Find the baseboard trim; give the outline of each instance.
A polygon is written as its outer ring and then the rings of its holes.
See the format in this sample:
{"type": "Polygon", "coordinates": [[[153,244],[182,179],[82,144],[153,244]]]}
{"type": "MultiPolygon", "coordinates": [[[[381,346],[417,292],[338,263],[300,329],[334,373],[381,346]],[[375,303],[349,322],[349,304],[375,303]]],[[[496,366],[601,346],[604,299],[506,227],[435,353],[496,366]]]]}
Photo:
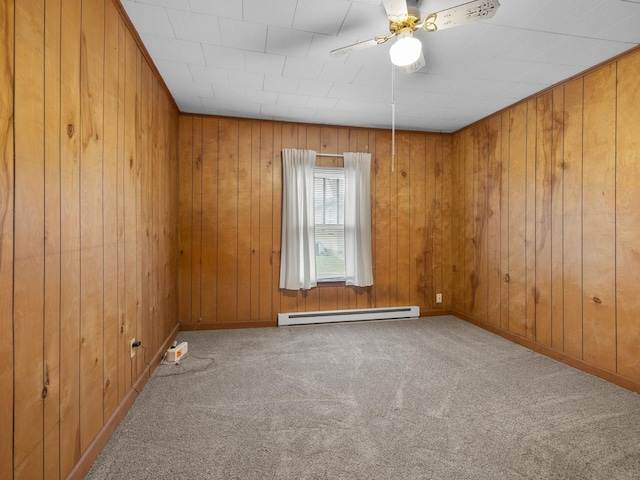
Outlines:
{"type": "Polygon", "coordinates": [[[229,329],[252,328],[277,327],[277,320],[270,320],[268,321],[236,322],[205,323],[180,323],[180,327],[181,331],[210,330],[229,329]]]}
{"type": "MultiPolygon", "coordinates": [[[[206,323],[180,323],[180,330],[183,331],[210,330],[231,329],[254,328],[275,327],[279,326],[277,320],[270,320],[266,321],[234,322],[206,323]]],[[[444,309],[440,310],[429,310],[420,312],[420,316],[424,317],[453,315],[453,311],[448,309],[444,309]]]]}
{"type": "Polygon", "coordinates": [[[614,372],[609,371],[589,363],[535,342],[529,339],[478,320],[466,314],[453,310],[452,315],[488,331],[543,355],[587,373],[595,376],[626,389],[640,394],[640,382],[635,381],[614,372]]]}
{"type": "Polygon", "coordinates": [[[88,471],[97,457],[106,445],[117,427],[131,407],[162,359],[164,354],[176,337],[181,326],[178,323],[174,328],[169,336],[163,343],[161,347],[143,371],[127,393],[122,401],[87,448],[66,478],[68,480],[81,480],[88,471]]]}

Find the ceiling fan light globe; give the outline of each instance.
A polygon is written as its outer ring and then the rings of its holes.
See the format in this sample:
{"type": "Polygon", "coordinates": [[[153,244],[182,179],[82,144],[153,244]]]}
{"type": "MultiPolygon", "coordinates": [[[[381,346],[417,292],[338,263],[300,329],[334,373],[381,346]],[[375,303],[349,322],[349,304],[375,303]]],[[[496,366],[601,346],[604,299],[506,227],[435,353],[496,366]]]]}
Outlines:
{"type": "Polygon", "coordinates": [[[422,51],[422,47],[421,43],[418,39],[411,36],[402,36],[391,46],[390,55],[392,63],[397,66],[406,66],[412,64],[418,60],[422,51]]]}

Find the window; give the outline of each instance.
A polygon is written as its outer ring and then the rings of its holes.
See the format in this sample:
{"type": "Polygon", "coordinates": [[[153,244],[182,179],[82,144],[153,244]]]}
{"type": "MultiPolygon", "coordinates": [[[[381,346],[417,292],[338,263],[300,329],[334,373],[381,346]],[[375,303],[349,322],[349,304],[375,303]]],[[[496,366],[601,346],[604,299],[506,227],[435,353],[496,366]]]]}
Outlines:
{"type": "Polygon", "coordinates": [[[337,167],[315,167],[314,181],[315,233],[316,273],[318,282],[339,281],[345,281],[344,230],[344,169],[337,167]]]}

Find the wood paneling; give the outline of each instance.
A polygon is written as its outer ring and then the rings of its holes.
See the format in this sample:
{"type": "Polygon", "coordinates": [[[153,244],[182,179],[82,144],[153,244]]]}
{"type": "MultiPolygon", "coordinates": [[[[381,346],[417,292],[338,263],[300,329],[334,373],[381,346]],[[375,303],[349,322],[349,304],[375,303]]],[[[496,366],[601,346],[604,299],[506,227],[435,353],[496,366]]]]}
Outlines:
{"type": "Polygon", "coordinates": [[[584,80],[583,141],[583,209],[582,237],[583,259],[583,359],[611,371],[616,370],[615,265],[615,209],[616,187],[615,183],[616,129],[616,64],[610,64],[586,76],[584,80]]]}
{"type": "Polygon", "coordinates": [[[60,14],[61,0],[45,2],[45,115],[44,119],[45,135],[45,220],[45,237],[44,332],[44,387],[48,391],[43,404],[44,424],[44,478],[58,478],[60,458],[60,313],[61,236],[60,145],[60,85],[61,51],[60,36],[61,18],[60,14]]]}
{"type": "Polygon", "coordinates": [[[158,353],[163,351],[177,327],[177,186],[178,110],[144,57],[118,8],[111,0],[54,0],[45,2],[3,1],[0,11],[3,60],[0,64],[0,112],[2,156],[0,160],[0,330],[0,344],[8,359],[0,372],[0,425],[5,435],[0,445],[0,479],[80,478],[135,395],[132,385],[142,385],[158,353]],[[132,363],[129,353],[129,339],[135,335],[143,344],[132,363]]]}
{"type": "MultiPolygon", "coordinates": [[[[6,353],[6,359],[0,371],[0,407],[0,430],[4,432],[13,432],[14,365],[13,360],[14,347],[12,321],[13,305],[13,253],[14,191],[13,94],[14,48],[14,2],[1,2],[0,7],[0,58],[6,59],[0,63],[0,333],[0,349],[6,353]]],[[[13,441],[0,441],[0,479],[5,480],[12,478],[13,464],[13,441]]]]}
{"type": "MultiPolygon", "coordinates": [[[[387,131],[185,115],[180,115],[180,225],[180,322],[184,328],[218,328],[234,326],[275,325],[278,312],[376,307],[417,304],[424,313],[436,310],[435,293],[445,293],[446,302],[450,294],[439,290],[450,283],[450,269],[443,269],[444,243],[449,241],[448,214],[445,220],[443,192],[451,189],[451,175],[447,176],[449,185],[444,189],[445,139],[448,154],[451,150],[450,135],[398,132],[395,168],[391,172],[391,134],[387,131]],[[368,151],[372,153],[372,214],[374,286],[366,288],[347,287],[340,283],[322,284],[317,288],[302,293],[278,289],[281,221],[281,148],[310,148],[319,152],[368,151]],[[201,320],[190,311],[201,303],[201,320]],[[195,260],[202,248],[201,261],[195,260]]],[[[342,164],[336,157],[318,157],[318,162],[327,165],[342,164]]]]}
{"type": "Polygon", "coordinates": [[[562,240],[563,266],[562,280],[564,297],[563,328],[564,351],[575,358],[582,359],[583,317],[582,286],[583,282],[582,241],[582,225],[583,191],[582,156],[583,148],[582,137],[583,115],[583,79],[579,78],[565,85],[564,129],[563,192],[563,236],[562,240]]]}
{"type": "Polygon", "coordinates": [[[453,309],[464,317],[510,338],[521,338],[524,344],[566,361],[640,391],[639,328],[636,288],[640,266],[636,236],[640,228],[637,155],[640,120],[634,100],[638,94],[637,77],[640,72],[640,54],[635,51],[479,122],[453,135],[452,173],[464,193],[452,192],[452,224],[451,229],[452,261],[466,277],[454,297],[453,309]],[[502,164],[501,194],[496,197],[492,176],[497,167],[491,153],[487,160],[489,176],[484,166],[484,146],[492,144],[494,132],[501,136],[502,164]],[[478,259],[484,252],[480,226],[488,220],[489,275],[488,280],[489,303],[480,306],[474,293],[482,288],[484,265],[478,259]],[[492,222],[498,204],[502,223],[500,236],[492,222]],[[491,303],[500,291],[502,309],[492,308],[491,303]],[[483,186],[487,178],[488,202],[483,204],[483,186]],[[495,266],[499,258],[499,275],[495,266]]]}
{"type": "Polygon", "coordinates": [[[638,234],[640,230],[640,190],[639,186],[640,172],[640,164],[637,153],[640,149],[640,138],[638,131],[640,124],[640,111],[637,106],[637,100],[640,93],[640,85],[637,80],[640,73],[640,51],[618,62],[616,161],[616,251],[616,280],[616,284],[617,368],[619,373],[629,378],[640,379],[640,323],[638,315],[640,308],[637,287],[640,283],[640,238],[638,234]]]}
{"type": "Polygon", "coordinates": [[[19,478],[36,478],[42,475],[44,454],[42,433],[44,423],[42,402],[45,388],[43,375],[44,279],[44,142],[33,142],[33,137],[44,139],[44,6],[43,2],[15,2],[15,70],[14,99],[15,190],[14,263],[14,298],[13,309],[14,361],[14,464],[15,476],[19,478]]]}

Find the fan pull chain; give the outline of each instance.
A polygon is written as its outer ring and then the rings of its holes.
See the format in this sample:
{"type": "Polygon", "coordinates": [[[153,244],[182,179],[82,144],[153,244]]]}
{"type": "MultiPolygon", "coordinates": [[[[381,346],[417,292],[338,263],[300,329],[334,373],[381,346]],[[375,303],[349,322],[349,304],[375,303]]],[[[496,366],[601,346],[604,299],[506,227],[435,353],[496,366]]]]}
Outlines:
{"type": "Polygon", "coordinates": [[[391,172],[394,172],[395,162],[395,66],[391,62],[392,76],[391,102],[392,120],[392,139],[391,150],[392,148],[391,157],[391,172]]]}

